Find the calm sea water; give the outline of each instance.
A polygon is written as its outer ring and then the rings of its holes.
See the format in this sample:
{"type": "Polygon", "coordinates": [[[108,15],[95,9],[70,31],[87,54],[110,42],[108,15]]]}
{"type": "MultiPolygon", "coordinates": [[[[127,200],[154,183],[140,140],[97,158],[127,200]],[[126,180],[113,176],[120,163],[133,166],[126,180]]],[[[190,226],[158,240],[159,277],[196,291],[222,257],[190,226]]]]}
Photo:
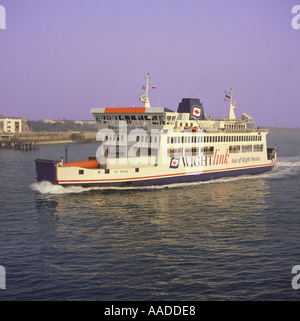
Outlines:
{"type": "MultiPolygon", "coordinates": [[[[0,149],[0,264],[6,268],[6,290],[0,290],[0,300],[214,300],[299,300],[300,291],[292,288],[292,266],[300,264],[300,132],[269,134],[269,146],[277,145],[279,154],[278,164],[271,173],[255,176],[247,176],[204,183],[133,189],[100,189],[66,188],[34,182],[34,158],[60,159],[64,154],[64,145],[53,145],[41,146],[40,150],[28,152],[0,149]]],[[[69,160],[80,160],[96,153],[97,144],[70,144],[69,160]]]]}

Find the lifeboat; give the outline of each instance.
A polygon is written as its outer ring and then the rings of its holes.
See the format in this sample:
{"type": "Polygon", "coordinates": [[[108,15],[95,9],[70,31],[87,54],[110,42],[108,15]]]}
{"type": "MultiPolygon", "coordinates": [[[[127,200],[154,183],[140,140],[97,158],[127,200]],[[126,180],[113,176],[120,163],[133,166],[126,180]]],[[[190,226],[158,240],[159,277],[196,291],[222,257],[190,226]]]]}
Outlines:
{"type": "Polygon", "coordinates": [[[191,131],[196,131],[200,128],[196,127],[185,126],[184,129],[193,130],[191,131]]]}

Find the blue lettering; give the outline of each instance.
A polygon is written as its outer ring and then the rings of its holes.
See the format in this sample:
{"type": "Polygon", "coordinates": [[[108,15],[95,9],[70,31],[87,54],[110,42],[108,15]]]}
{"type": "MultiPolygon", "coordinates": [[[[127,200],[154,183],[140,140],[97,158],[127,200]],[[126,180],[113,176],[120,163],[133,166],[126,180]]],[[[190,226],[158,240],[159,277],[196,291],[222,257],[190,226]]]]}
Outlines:
{"type": "Polygon", "coordinates": [[[196,156],[195,158],[194,156],[194,165],[195,167],[199,167],[201,163],[201,161],[200,156],[196,156]]]}
{"type": "Polygon", "coordinates": [[[182,157],[182,160],[184,167],[193,167],[206,166],[210,166],[212,162],[212,156],[203,156],[203,154],[200,158],[200,156],[190,157],[182,157]]]}
{"type": "Polygon", "coordinates": [[[191,160],[190,163],[188,157],[182,157],[183,162],[184,166],[185,167],[189,167],[191,163],[191,160]]]}

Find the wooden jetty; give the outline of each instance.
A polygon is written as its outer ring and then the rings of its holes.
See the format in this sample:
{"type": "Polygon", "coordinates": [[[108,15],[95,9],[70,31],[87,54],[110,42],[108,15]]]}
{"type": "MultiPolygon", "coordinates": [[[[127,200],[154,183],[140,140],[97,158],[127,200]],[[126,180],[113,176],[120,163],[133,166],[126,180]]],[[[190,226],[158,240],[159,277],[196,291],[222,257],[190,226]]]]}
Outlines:
{"type": "Polygon", "coordinates": [[[22,150],[26,151],[39,149],[39,144],[38,142],[30,141],[23,141],[5,140],[0,140],[0,148],[22,150]]]}
{"type": "Polygon", "coordinates": [[[53,143],[61,143],[72,142],[76,143],[95,142],[97,133],[95,132],[79,132],[68,131],[64,132],[35,132],[14,134],[10,133],[0,133],[0,149],[3,148],[19,150],[34,150],[39,149],[40,145],[44,144],[53,143]]]}

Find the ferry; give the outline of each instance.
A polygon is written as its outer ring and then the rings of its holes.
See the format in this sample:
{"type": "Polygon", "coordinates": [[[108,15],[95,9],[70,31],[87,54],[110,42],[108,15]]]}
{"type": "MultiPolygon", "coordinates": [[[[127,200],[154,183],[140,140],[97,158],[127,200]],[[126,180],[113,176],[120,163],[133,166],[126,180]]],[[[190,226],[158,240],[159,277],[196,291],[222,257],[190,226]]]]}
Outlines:
{"type": "Polygon", "coordinates": [[[276,162],[277,156],[276,146],[271,148],[267,148],[267,138],[268,130],[256,127],[253,119],[245,113],[241,114],[241,118],[236,118],[235,114],[236,102],[232,100],[233,96],[233,86],[229,91],[225,91],[225,99],[229,104],[229,114],[227,118],[216,118],[209,116],[205,113],[203,105],[198,98],[183,98],[179,104],[177,111],[162,107],[151,107],[149,99],[149,89],[154,88],[148,73],[146,86],[143,86],[144,93],[140,94],[140,101],[144,103],[144,107],[120,107],[92,108],[91,112],[95,119],[98,130],[96,141],[100,144],[95,154],[82,161],[70,162],[66,159],[55,160],[35,159],[36,181],[45,181],[64,186],[116,186],[120,187],[165,185],[177,183],[188,183],[241,175],[258,174],[271,171],[276,162]]]}

